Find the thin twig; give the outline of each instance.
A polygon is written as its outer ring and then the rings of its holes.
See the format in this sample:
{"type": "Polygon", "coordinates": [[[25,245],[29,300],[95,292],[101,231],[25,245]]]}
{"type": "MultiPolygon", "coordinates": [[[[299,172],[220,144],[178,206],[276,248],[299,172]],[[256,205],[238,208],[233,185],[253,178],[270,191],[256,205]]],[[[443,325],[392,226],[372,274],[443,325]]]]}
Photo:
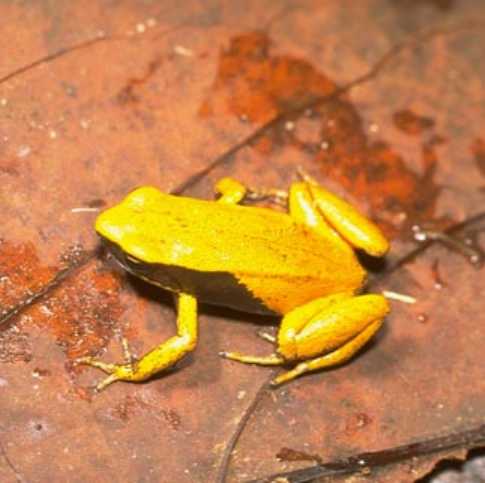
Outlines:
{"type": "Polygon", "coordinates": [[[372,470],[418,457],[435,453],[466,447],[470,448],[485,443],[485,423],[477,427],[461,432],[433,438],[380,451],[367,452],[326,463],[316,465],[306,468],[293,471],[274,474],[258,479],[248,481],[245,483],[267,483],[275,481],[283,481],[287,483],[302,483],[309,482],[317,478],[333,476],[339,476],[364,471],[366,475],[372,470]]]}
{"type": "Polygon", "coordinates": [[[18,471],[10,459],[1,441],[0,442],[0,453],[3,457],[7,465],[10,469],[14,475],[17,482],[18,483],[26,483],[26,481],[18,471]]]}
{"type": "Polygon", "coordinates": [[[8,323],[12,318],[30,307],[41,299],[48,295],[60,285],[65,280],[69,277],[81,267],[85,265],[96,256],[96,251],[94,250],[86,253],[74,260],[67,266],[56,273],[53,278],[33,294],[17,303],[14,307],[2,314],[0,318],[0,327],[1,327],[8,323]]]}
{"type": "Polygon", "coordinates": [[[84,49],[98,43],[106,41],[111,39],[103,35],[101,35],[94,38],[66,47],[64,47],[53,53],[40,58],[30,63],[20,67],[14,70],[0,78],[0,84],[7,82],[13,78],[41,65],[48,63],[58,58],[75,51],[84,49]]]}
{"type": "Polygon", "coordinates": [[[268,378],[264,381],[256,392],[250,403],[242,414],[235,429],[225,447],[217,475],[216,479],[216,483],[224,483],[226,479],[228,470],[234,449],[238,443],[239,439],[249,420],[254,413],[260,402],[268,391],[270,382],[274,377],[277,371],[272,369],[268,378]]]}

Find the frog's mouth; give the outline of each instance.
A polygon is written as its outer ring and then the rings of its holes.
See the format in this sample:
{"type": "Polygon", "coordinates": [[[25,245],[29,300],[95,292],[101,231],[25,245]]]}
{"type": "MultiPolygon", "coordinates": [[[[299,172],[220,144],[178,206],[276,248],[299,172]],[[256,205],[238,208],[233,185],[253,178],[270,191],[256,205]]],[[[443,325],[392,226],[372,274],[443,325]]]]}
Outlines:
{"type": "Polygon", "coordinates": [[[132,275],[149,283],[153,284],[166,290],[175,291],[181,291],[182,289],[176,277],[171,276],[170,271],[157,269],[158,266],[144,261],[124,252],[119,245],[107,239],[100,235],[102,242],[116,263],[123,269],[132,275]]]}
{"type": "Polygon", "coordinates": [[[112,256],[112,257],[119,266],[133,275],[143,278],[147,278],[151,271],[150,265],[126,253],[115,243],[101,236],[100,237],[103,245],[112,256]]]}

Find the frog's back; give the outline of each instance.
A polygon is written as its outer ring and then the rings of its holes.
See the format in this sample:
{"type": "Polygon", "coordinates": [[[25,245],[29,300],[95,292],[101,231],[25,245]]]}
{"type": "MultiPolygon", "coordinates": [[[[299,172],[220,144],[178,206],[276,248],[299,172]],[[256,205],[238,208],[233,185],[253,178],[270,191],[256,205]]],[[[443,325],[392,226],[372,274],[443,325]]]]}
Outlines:
{"type": "Polygon", "coordinates": [[[171,277],[176,278],[181,290],[187,290],[186,284],[191,285],[190,290],[207,302],[220,304],[255,312],[268,312],[285,313],[293,308],[319,296],[340,292],[353,292],[362,284],[365,274],[349,246],[332,243],[305,226],[296,222],[287,214],[264,208],[216,203],[209,201],[166,195],[153,188],[141,188],[130,195],[120,204],[100,215],[97,222],[97,231],[121,247],[123,251],[161,270],[171,271],[171,277]],[[248,305],[245,300],[248,296],[263,302],[248,305]],[[218,287],[221,300],[210,300],[218,297],[213,287],[218,287]]]}

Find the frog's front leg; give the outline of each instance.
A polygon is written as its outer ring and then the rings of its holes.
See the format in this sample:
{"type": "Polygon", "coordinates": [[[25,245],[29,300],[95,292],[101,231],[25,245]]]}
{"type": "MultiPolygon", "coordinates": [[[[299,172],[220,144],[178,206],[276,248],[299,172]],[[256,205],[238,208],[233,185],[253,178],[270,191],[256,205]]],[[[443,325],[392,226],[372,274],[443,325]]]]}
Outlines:
{"type": "Polygon", "coordinates": [[[269,365],[280,365],[297,361],[302,361],[291,370],[277,377],[271,384],[277,385],[290,380],[306,372],[341,364],[358,352],[377,331],[382,324],[383,319],[389,310],[388,302],[383,296],[374,294],[355,296],[344,294],[330,296],[319,298],[293,310],[284,317],[278,334],[276,353],[266,357],[258,357],[248,356],[233,352],[225,352],[221,354],[226,358],[246,363],[269,365]]]}
{"type": "Polygon", "coordinates": [[[286,205],[288,197],[288,193],[286,191],[277,189],[259,189],[249,188],[233,178],[225,177],[218,181],[215,186],[215,190],[220,196],[217,201],[223,203],[232,204],[236,204],[240,202],[244,199],[248,199],[252,201],[257,201],[269,198],[275,202],[282,205],[286,205]]]}
{"type": "Polygon", "coordinates": [[[389,250],[389,243],[377,226],[354,207],[343,199],[320,186],[314,179],[304,173],[300,173],[304,181],[291,184],[289,199],[289,209],[292,216],[299,221],[311,227],[325,236],[335,238],[337,234],[341,237],[341,241],[346,242],[356,248],[361,249],[373,256],[382,256],[389,250]]]}
{"type": "MultiPolygon", "coordinates": [[[[182,357],[195,348],[197,340],[197,301],[193,296],[182,293],[178,295],[177,335],[169,339],[146,354],[139,360],[122,364],[115,364],[105,363],[88,356],[78,359],[76,363],[90,365],[106,372],[109,376],[96,386],[96,390],[100,391],[108,385],[119,380],[137,382],[144,381],[155,374],[176,364],[182,357]]],[[[124,345],[125,359],[127,358],[127,349],[124,345]]]]}
{"type": "Polygon", "coordinates": [[[214,188],[215,190],[220,196],[217,201],[221,203],[228,204],[237,204],[243,200],[246,195],[247,191],[247,187],[238,181],[234,179],[229,177],[225,177],[220,179],[216,184],[214,188]]]}

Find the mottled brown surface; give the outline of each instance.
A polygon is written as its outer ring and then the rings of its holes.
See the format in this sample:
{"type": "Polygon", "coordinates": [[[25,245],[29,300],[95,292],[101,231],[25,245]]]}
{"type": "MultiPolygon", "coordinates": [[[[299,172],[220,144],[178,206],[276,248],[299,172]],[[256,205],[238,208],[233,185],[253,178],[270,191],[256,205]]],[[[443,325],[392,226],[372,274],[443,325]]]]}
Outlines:
{"type": "MultiPolygon", "coordinates": [[[[484,210],[483,172],[485,113],[483,52],[485,13],[481,2],[473,0],[437,1],[372,0],[332,2],[303,1],[189,2],[0,2],[0,205],[0,311],[7,316],[0,330],[0,481],[129,481],[172,482],[215,481],[229,439],[270,370],[220,360],[218,350],[233,349],[264,354],[269,348],[254,332],[269,321],[210,308],[201,309],[199,348],[172,372],[146,384],[116,384],[94,397],[89,388],[103,376],[96,370],[72,367],[75,356],[98,353],[108,360],[120,359],[119,335],[126,335],[137,355],[175,332],[171,297],[126,276],[106,262],[92,229],[96,210],[113,203],[134,187],[150,183],[170,192],[213,163],[215,168],[190,186],[189,195],[211,198],[213,181],[227,173],[255,186],[287,187],[299,165],[377,220],[394,241],[389,261],[396,261],[412,247],[410,227],[416,223],[440,229],[484,210]],[[73,247],[82,247],[87,255],[81,264],[71,258],[73,247]],[[51,283],[60,272],[67,274],[59,283],[51,283]]],[[[372,275],[373,290],[387,289],[415,296],[416,305],[392,302],[393,310],[376,341],[351,363],[337,369],[311,375],[263,395],[239,441],[229,466],[227,481],[237,482],[312,464],[306,458],[330,460],[365,451],[375,451],[473,427],[485,421],[483,271],[473,268],[459,255],[436,245],[380,283],[380,273],[372,275]]],[[[442,455],[434,455],[372,473],[372,481],[412,481],[427,472],[442,455]]],[[[361,475],[351,481],[369,480],[361,475]]]]}

